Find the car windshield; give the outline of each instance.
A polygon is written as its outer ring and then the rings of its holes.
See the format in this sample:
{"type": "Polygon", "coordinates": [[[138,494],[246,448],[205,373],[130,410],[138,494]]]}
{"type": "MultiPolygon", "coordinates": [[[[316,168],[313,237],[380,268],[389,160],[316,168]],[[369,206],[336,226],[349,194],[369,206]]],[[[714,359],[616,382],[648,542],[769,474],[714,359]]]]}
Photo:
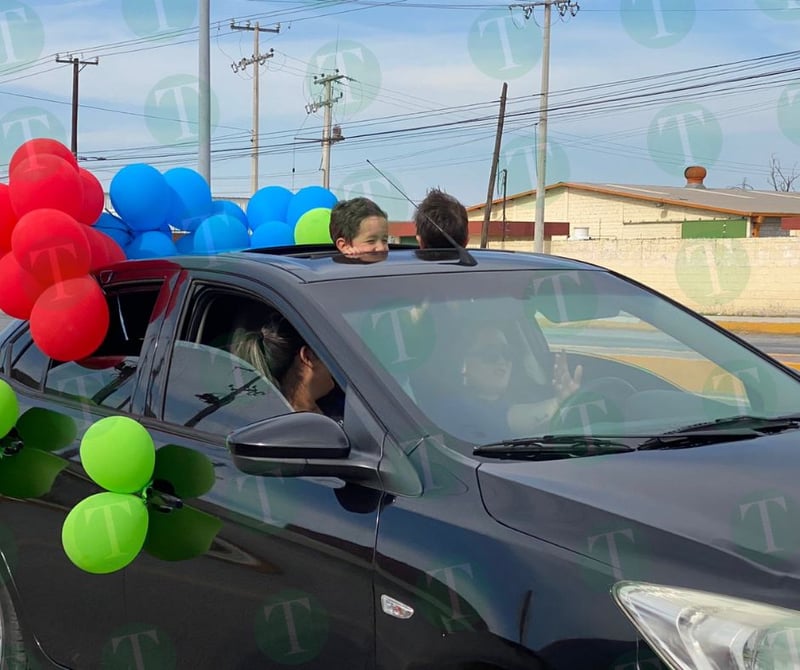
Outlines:
{"type": "Polygon", "coordinates": [[[388,379],[390,388],[405,402],[412,402],[434,429],[475,445],[530,437],[568,435],[619,437],[647,437],[736,416],[775,417],[800,413],[800,382],[795,376],[665,299],[603,270],[567,270],[509,270],[384,277],[319,283],[313,288],[320,304],[333,311],[329,317],[359,349],[367,349],[370,364],[388,379]]]}

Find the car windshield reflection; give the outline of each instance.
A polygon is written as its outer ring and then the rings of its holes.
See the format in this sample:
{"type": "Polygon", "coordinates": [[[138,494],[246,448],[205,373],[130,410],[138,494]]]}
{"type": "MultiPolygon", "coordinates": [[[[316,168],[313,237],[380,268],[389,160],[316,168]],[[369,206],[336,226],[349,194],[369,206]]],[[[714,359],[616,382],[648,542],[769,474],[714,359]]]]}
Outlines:
{"type": "Polygon", "coordinates": [[[320,305],[337,305],[330,317],[358,349],[370,352],[369,363],[388,379],[396,394],[419,410],[427,423],[426,430],[438,431],[475,446],[542,435],[655,436],[685,426],[741,415],[772,417],[800,412],[800,381],[789,371],[656,294],[609,273],[592,270],[543,270],[535,271],[456,273],[432,277],[416,276],[346,280],[347,291],[337,282],[323,282],[314,288],[320,305]]]}

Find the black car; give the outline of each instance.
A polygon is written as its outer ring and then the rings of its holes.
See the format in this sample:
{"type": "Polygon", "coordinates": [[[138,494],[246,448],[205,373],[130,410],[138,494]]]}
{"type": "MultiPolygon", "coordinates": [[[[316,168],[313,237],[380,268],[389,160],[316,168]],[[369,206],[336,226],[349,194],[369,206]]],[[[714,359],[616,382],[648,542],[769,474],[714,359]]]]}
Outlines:
{"type": "Polygon", "coordinates": [[[800,667],[800,450],[800,376],[669,298],[602,268],[557,257],[489,251],[428,251],[394,248],[381,257],[347,258],[326,247],[295,248],[124,262],[98,273],[112,320],[104,343],[89,360],[51,361],[32,340],[26,322],[13,322],[0,337],[0,374],[14,388],[28,426],[0,443],[0,668],[377,668],[383,670],[783,669],[800,667]],[[101,491],[80,464],[80,439],[90,424],[120,413],[138,420],[152,435],[159,456],[179,455],[171,468],[156,469],[148,500],[149,530],[144,549],[126,568],[96,575],[74,566],[60,544],[65,517],[80,501],[101,491]],[[256,331],[276,316],[288,321],[329,370],[334,384],[315,412],[295,412],[276,383],[231,349],[236,332],[256,331]],[[204,463],[212,474],[206,487],[180,484],[204,463]],[[52,441],[24,439],[53,425],[52,441]]]}

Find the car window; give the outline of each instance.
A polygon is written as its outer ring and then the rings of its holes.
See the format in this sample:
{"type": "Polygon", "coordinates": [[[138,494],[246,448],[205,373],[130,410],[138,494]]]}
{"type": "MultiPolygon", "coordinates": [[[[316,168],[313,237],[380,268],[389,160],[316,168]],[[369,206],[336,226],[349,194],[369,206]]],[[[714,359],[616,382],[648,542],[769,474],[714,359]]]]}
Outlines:
{"type": "Polygon", "coordinates": [[[363,359],[405,403],[411,402],[438,430],[472,444],[543,435],[645,436],[745,414],[772,418],[800,412],[800,385],[793,375],[660,296],[612,274],[592,270],[561,272],[545,270],[441,275],[434,281],[425,276],[374,278],[337,282],[321,282],[310,287],[320,308],[327,311],[328,321],[351,343],[356,356],[365,351],[363,359]]]}
{"type": "Polygon", "coordinates": [[[161,286],[154,284],[145,286],[131,286],[106,289],[110,320],[108,331],[102,344],[92,356],[79,361],[51,361],[45,383],[45,392],[92,405],[107,407],[119,411],[129,410],[144,339],[161,286]]]}
{"type": "Polygon", "coordinates": [[[267,418],[292,412],[292,408],[274,383],[250,362],[232,353],[231,349],[237,332],[256,330],[274,308],[255,298],[231,292],[209,288],[198,292],[173,344],[165,394],[163,418],[167,422],[225,436],[233,429],[267,418]]]}
{"type": "Polygon", "coordinates": [[[49,361],[48,357],[32,342],[29,334],[26,333],[16,339],[11,349],[11,360],[10,377],[21,384],[34,389],[39,389],[45,374],[49,361]]]}

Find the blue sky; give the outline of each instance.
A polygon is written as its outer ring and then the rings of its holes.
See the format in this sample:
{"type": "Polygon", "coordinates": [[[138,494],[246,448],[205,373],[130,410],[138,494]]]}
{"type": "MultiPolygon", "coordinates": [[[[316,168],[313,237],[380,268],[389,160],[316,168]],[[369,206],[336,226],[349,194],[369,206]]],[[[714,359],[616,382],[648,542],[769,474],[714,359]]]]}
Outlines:
{"type": "MultiPolygon", "coordinates": [[[[508,82],[508,105],[500,168],[506,170],[508,194],[535,188],[535,148],[541,78],[542,7],[535,7],[527,18],[522,3],[427,0],[376,1],[211,0],[211,82],[213,99],[212,188],[217,197],[251,195],[252,65],[237,71],[231,65],[253,55],[253,31],[231,30],[231,21],[281,30],[260,33],[260,52],[274,54],[260,69],[259,186],[278,184],[294,189],[321,182],[322,110],[307,112],[322,93],[312,76],[331,74],[335,66],[346,78],[333,88],[341,97],[333,107],[333,119],[346,139],[331,148],[331,188],[339,197],[372,196],[395,218],[408,218],[411,207],[366,161],[370,160],[416,202],[433,186],[441,187],[471,206],[486,199],[501,87],[508,82]]],[[[685,165],[706,165],[708,186],[769,189],[770,157],[776,156],[787,173],[795,169],[800,141],[800,54],[792,53],[800,20],[798,0],[595,0],[586,0],[574,16],[552,13],[547,183],[566,181],[682,185],[685,165]]],[[[125,164],[144,162],[165,170],[178,165],[197,167],[196,90],[198,42],[197,0],[0,0],[0,179],[5,180],[9,154],[29,133],[70,141],[72,67],[56,62],[56,54],[100,59],[80,72],[79,156],[105,186],[125,164]]]]}

